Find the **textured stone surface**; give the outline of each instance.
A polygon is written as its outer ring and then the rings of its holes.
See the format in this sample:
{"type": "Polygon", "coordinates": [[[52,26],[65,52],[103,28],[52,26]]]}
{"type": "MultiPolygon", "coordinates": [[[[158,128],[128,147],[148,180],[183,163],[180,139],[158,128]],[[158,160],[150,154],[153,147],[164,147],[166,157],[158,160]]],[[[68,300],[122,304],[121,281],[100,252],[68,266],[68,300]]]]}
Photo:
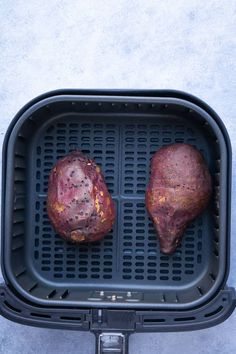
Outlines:
{"type": "MultiPolygon", "coordinates": [[[[235,39],[236,1],[210,0],[206,2],[197,0],[173,0],[120,1],[100,0],[46,1],[0,0],[0,144],[2,144],[4,133],[15,113],[30,99],[46,91],[59,88],[171,88],[187,91],[201,98],[214,108],[223,120],[230,134],[234,157],[236,150],[235,91],[236,79],[235,75],[236,43],[235,39]]],[[[130,354],[147,353],[180,354],[215,353],[228,354],[236,352],[236,315],[234,314],[225,323],[213,328],[196,332],[188,333],[140,334],[130,337],[130,354]]],[[[0,317],[0,353],[8,354],[19,353],[29,354],[54,353],[94,353],[94,340],[92,334],[26,327],[0,317]]],[[[235,230],[236,208],[232,207],[232,214],[231,269],[228,284],[236,286],[236,239],[235,230]]],[[[236,201],[235,156],[233,162],[233,181],[232,204],[236,201]]]]}

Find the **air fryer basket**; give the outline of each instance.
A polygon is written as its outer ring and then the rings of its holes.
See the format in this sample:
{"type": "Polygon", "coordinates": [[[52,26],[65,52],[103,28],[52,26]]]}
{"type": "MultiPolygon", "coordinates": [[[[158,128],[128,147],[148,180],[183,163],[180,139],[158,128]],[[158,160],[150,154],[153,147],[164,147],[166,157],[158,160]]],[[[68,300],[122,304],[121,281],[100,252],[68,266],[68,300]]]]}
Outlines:
{"type": "MultiPolygon", "coordinates": [[[[96,323],[106,323],[105,330],[151,330],[172,330],[192,329],[212,325],[210,317],[214,317],[213,323],[223,319],[232,312],[235,302],[233,290],[224,290],[228,269],[229,252],[231,151],[228,136],[220,120],[210,108],[199,100],[189,95],[172,91],[87,91],[65,90],[50,93],[37,98],[22,109],[12,123],[6,136],[3,154],[2,239],[2,267],[7,287],[2,293],[2,311],[7,317],[11,317],[4,299],[9,296],[12,302],[25,309],[24,316],[18,312],[17,318],[26,323],[31,316],[26,310],[27,306],[36,306],[39,310],[48,311],[48,318],[39,315],[35,321],[40,326],[45,319],[48,326],[55,313],[70,313],[70,307],[76,308],[80,314],[72,324],[86,330],[86,321],[91,330],[100,330],[96,323]],[[161,255],[154,228],[146,212],[144,197],[149,175],[149,164],[151,156],[159,147],[175,142],[185,142],[193,145],[201,151],[210,169],[214,186],[213,198],[207,210],[190,225],[186,231],[181,245],[173,256],[161,255]],[[46,204],[48,177],[53,164],[61,157],[76,149],[81,150],[92,158],[101,166],[108,186],[116,205],[116,223],[112,231],[101,241],[85,245],[74,246],[61,239],[54,231],[47,217],[46,204]],[[154,308],[151,319],[145,315],[154,308]],[[100,315],[106,310],[106,322],[100,315]],[[139,313],[142,319],[138,327],[137,317],[139,313]],[[202,312],[212,314],[202,318],[202,312]],[[183,313],[187,319],[183,325],[183,313]],[[216,304],[220,309],[214,313],[216,304]]],[[[55,320],[59,326],[65,322],[62,315],[55,320]]],[[[71,315],[65,317],[69,328],[71,315]]],[[[123,343],[122,334],[118,340],[123,343]]]]}

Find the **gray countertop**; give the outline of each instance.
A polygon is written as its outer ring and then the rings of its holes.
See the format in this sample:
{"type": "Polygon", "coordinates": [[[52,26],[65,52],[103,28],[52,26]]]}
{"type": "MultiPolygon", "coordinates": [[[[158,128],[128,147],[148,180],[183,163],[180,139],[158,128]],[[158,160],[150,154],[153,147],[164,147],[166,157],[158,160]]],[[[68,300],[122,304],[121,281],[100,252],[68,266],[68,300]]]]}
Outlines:
{"type": "MultiPolygon", "coordinates": [[[[43,1],[1,0],[0,5],[0,142],[1,146],[5,132],[13,116],[27,101],[44,92],[59,88],[165,88],[183,90],[198,96],[214,108],[226,125],[231,139],[233,154],[233,173],[232,206],[236,204],[235,161],[236,139],[235,107],[236,81],[235,69],[236,51],[236,0],[211,0],[207,1],[195,0],[145,0],[119,0],[115,1],[103,0],[43,1]]],[[[148,334],[135,334],[130,337],[130,353],[168,354],[201,353],[214,353],[227,354],[236,352],[236,314],[234,313],[227,321],[215,327],[197,332],[148,334]]],[[[33,354],[44,353],[75,353],[88,354],[94,352],[94,339],[92,334],[57,330],[51,330],[29,327],[13,323],[0,317],[0,353],[9,354],[16,353],[33,354]]],[[[228,284],[236,287],[236,227],[234,223],[236,216],[236,208],[232,207],[231,267],[228,284]]]]}

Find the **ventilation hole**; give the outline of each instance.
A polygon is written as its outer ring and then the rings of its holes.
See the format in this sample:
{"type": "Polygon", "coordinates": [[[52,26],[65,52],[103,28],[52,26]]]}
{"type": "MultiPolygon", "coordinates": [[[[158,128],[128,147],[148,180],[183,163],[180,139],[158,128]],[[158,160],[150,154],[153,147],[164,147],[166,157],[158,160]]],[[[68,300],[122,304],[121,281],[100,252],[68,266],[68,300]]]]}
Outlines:
{"type": "Polygon", "coordinates": [[[194,253],[194,251],[186,250],[185,253],[187,255],[193,255],[194,253]]]}
{"type": "Polygon", "coordinates": [[[180,318],[176,318],[173,320],[177,322],[192,321],[196,319],[197,318],[193,317],[184,317],[180,318]]]}
{"type": "Polygon", "coordinates": [[[51,263],[51,261],[49,260],[42,260],[42,264],[46,265],[50,265],[51,263]]]}
{"type": "Polygon", "coordinates": [[[41,269],[43,270],[41,271],[50,271],[52,269],[49,267],[45,267],[44,265],[41,269]]]}
{"type": "Polygon", "coordinates": [[[202,261],[202,257],[203,256],[199,255],[197,257],[197,262],[199,265],[202,261]]]}
{"type": "Polygon", "coordinates": [[[31,313],[31,316],[41,318],[51,318],[51,316],[49,315],[38,313],[31,313]]]}
{"type": "Polygon", "coordinates": [[[127,267],[132,266],[132,263],[130,262],[123,262],[123,266],[129,266],[127,267]]]}
{"type": "Polygon", "coordinates": [[[57,290],[54,290],[48,294],[47,297],[49,299],[55,296],[57,292],[55,291],[57,290]]]}
{"type": "Polygon", "coordinates": [[[156,256],[148,256],[148,260],[156,260],[156,256]]]}
{"type": "MultiPolygon", "coordinates": [[[[173,263],[173,268],[181,268],[181,264],[179,263],[173,263]]],[[[187,267],[187,264],[186,265],[187,267]]]]}
{"type": "Polygon", "coordinates": [[[222,311],[223,307],[224,306],[219,306],[217,309],[209,313],[204,315],[204,317],[209,318],[207,317],[211,317],[217,314],[221,311],[222,311]]]}
{"type": "Polygon", "coordinates": [[[107,279],[111,279],[112,277],[112,275],[106,274],[102,276],[104,277],[102,278],[107,279]]]}
{"type": "Polygon", "coordinates": [[[169,270],[167,269],[161,269],[160,272],[162,274],[168,274],[169,272],[169,270]]]}
{"type": "Polygon", "coordinates": [[[215,249],[214,252],[214,254],[217,258],[219,255],[218,250],[215,249]]]}
{"type": "Polygon", "coordinates": [[[185,273],[186,275],[190,275],[194,273],[192,270],[186,270],[185,273]]]}
{"type": "Polygon", "coordinates": [[[64,316],[60,316],[61,321],[62,320],[73,321],[81,322],[82,318],[80,317],[76,317],[64,316]]]}
{"type": "Polygon", "coordinates": [[[202,249],[202,242],[198,242],[197,247],[198,251],[201,251],[202,249]]]}
{"type": "Polygon", "coordinates": [[[124,276],[123,274],[123,279],[127,280],[132,278],[131,275],[129,275],[125,274],[124,276]]]}
{"type": "Polygon", "coordinates": [[[158,271],[155,269],[148,269],[148,271],[146,271],[150,274],[151,273],[156,273],[158,271]]]}
{"type": "Polygon", "coordinates": [[[132,256],[126,255],[124,255],[123,258],[125,260],[131,260],[132,258],[132,256]]]}
{"type": "MultiPolygon", "coordinates": [[[[82,279],[83,279],[87,278],[87,274],[79,274],[79,278],[82,279]]],[[[93,277],[93,276],[92,275],[92,277],[93,277]]]]}
{"type": "Polygon", "coordinates": [[[4,301],[4,303],[8,308],[17,313],[21,313],[21,310],[15,307],[6,301],[4,301]]]}
{"type": "Polygon", "coordinates": [[[144,273],[144,270],[142,269],[137,268],[139,269],[135,269],[135,273],[144,273]]]}
{"type": "Polygon", "coordinates": [[[201,287],[197,287],[197,289],[201,297],[203,294],[203,292],[201,287]]]}
{"type": "Polygon", "coordinates": [[[65,277],[70,278],[75,278],[75,274],[69,274],[71,273],[65,275],[67,276],[65,277]]]}
{"type": "Polygon", "coordinates": [[[37,288],[38,287],[38,283],[36,283],[27,291],[31,292],[37,288]]]}
{"type": "Polygon", "coordinates": [[[151,323],[149,324],[154,323],[158,323],[165,322],[166,320],[162,318],[144,318],[143,321],[145,323],[151,323]]]}
{"type": "Polygon", "coordinates": [[[195,266],[192,264],[187,263],[186,265],[185,263],[185,267],[188,268],[193,268],[195,266]]]}
{"type": "Polygon", "coordinates": [[[59,273],[58,275],[57,273],[53,275],[55,276],[53,277],[58,278],[62,278],[62,274],[59,273]]]}
{"type": "Polygon", "coordinates": [[[137,280],[143,280],[144,278],[144,276],[140,275],[136,275],[135,278],[137,280]]]}

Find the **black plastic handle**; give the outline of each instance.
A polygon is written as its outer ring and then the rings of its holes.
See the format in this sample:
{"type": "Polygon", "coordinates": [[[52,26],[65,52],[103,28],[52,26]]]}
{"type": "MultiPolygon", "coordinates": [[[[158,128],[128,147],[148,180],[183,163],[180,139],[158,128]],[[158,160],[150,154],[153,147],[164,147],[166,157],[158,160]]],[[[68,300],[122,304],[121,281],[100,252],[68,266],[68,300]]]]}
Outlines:
{"type": "Polygon", "coordinates": [[[96,337],[96,354],[106,354],[111,353],[109,354],[115,353],[124,354],[128,354],[128,335],[127,333],[117,332],[102,332],[100,333],[95,333],[96,337]]]}

